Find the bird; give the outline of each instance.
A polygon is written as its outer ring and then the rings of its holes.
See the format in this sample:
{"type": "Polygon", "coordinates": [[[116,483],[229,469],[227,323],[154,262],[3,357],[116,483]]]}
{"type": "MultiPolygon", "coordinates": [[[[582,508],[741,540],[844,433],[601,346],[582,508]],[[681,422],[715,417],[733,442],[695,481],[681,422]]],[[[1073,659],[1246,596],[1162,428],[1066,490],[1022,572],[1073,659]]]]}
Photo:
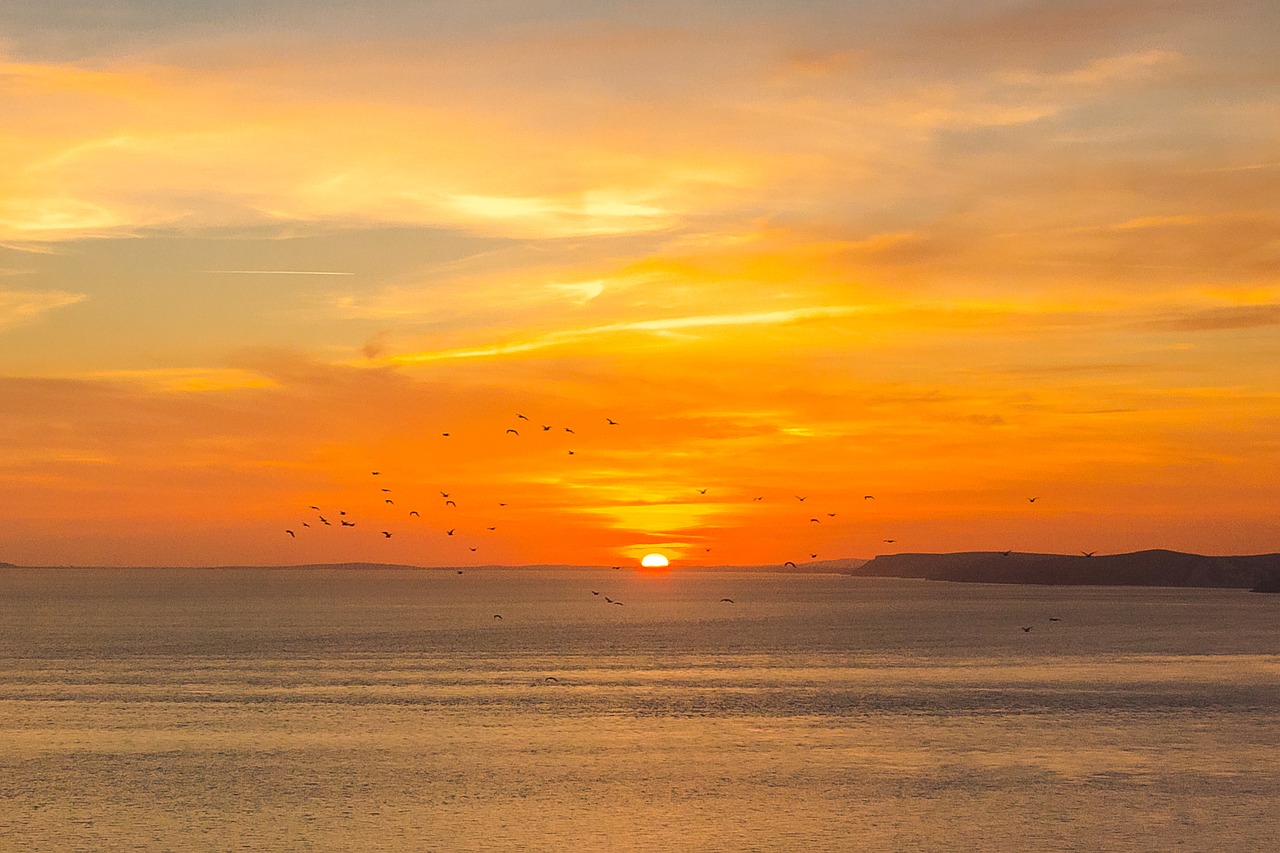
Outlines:
{"type": "Polygon", "coordinates": [[[753,501],[763,501],[763,496],[761,496],[753,498],[753,501]]]}
{"type": "Polygon", "coordinates": [[[319,511],[319,508],[320,507],[312,505],[314,506],[310,506],[309,509],[319,511]]]}
{"type": "Polygon", "coordinates": [[[565,426],[564,431],[571,434],[577,434],[570,428],[566,427],[565,426]]]}
{"type": "Polygon", "coordinates": [[[372,471],[371,474],[375,476],[376,476],[380,475],[380,471],[372,471]]]}
{"type": "Polygon", "coordinates": [[[864,495],[863,498],[865,500],[876,500],[875,496],[871,495],[864,495]]]}
{"type": "Polygon", "coordinates": [[[528,420],[530,419],[526,416],[522,414],[517,413],[516,417],[519,419],[528,420]]]}
{"type": "Polygon", "coordinates": [[[519,436],[519,432],[517,430],[509,428],[506,431],[507,434],[513,434],[517,436],[518,437],[519,436]]]}
{"type": "Polygon", "coordinates": [[[290,529],[286,529],[285,532],[289,534],[291,537],[296,538],[296,535],[294,531],[290,529]]]}
{"type": "Polygon", "coordinates": [[[344,516],[347,514],[346,511],[344,511],[340,510],[339,513],[340,516],[344,516]]]}
{"type": "Polygon", "coordinates": [[[381,488],[380,491],[385,492],[390,492],[393,491],[389,488],[381,488]]]}
{"type": "Polygon", "coordinates": [[[502,620],[503,617],[499,614],[494,614],[493,617],[496,620],[502,620]]]}
{"type": "Polygon", "coordinates": [[[502,507],[506,507],[508,503],[500,502],[499,501],[498,506],[502,507]]]}
{"type": "Polygon", "coordinates": [[[346,527],[352,527],[356,526],[356,522],[351,522],[344,520],[340,520],[341,526],[346,527]]]}
{"type": "Polygon", "coordinates": [[[1024,632],[1029,632],[1031,631],[1033,626],[1020,626],[1024,632]]]}
{"type": "Polygon", "coordinates": [[[591,592],[593,596],[598,596],[600,595],[599,591],[592,590],[591,592]]]}
{"type": "Polygon", "coordinates": [[[608,425],[618,425],[618,422],[615,421],[610,418],[606,418],[608,425]]]}
{"type": "Polygon", "coordinates": [[[496,527],[495,527],[492,526],[487,528],[488,531],[496,531],[496,527]]]}
{"type": "Polygon", "coordinates": [[[457,570],[456,573],[458,575],[462,575],[464,572],[461,570],[457,570]]]}
{"type": "Polygon", "coordinates": [[[330,524],[330,522],[326,520],[323,516],[319,516],[319,520],[328,527],[330,524]]]}
{"type": "Polygon", "coordinates": [[[809,521],[812,523],[821,523],[819,519],[815,518],[811,518],[809,521]]]}
{"type": "Polygon", "coordinates": [[[827,513],[827,516],[830,517],[836,517],[837,513],[827,513]]]}
{"type": "Polygon", "coordinates": [[[884,539],[883,541],[886,543],[892,543],[896,542],[896,539],[884,539]]]}
{"type": "Polygon", "coordinates": [[[450,433],[448,432],[443,432],[442,435],[444,437],[450,437],[450,433]]]}
{"type": "Polygon", "coordinates": [[[1037,495],[1037,497],[1033,497],[1027,498],[1028,502],[1032,503],[1036,502],[1039,499],[1037,495]]]}
{"type": "Polygon", "coordinates": [[[1002,557],[1009,557],[1013,551],[1009,550],[1008,550],[1000,552],[1002,557]]]}
{"type": "Polygon", "coordinates": [[[605,599],[607,603],[613,603],[613,599],[605,595],[605,599]]]}
{"type": "Polygon", "coordinates": [[[795,496],[798,501],[802,502],[806,500],[807,496],[802,497],[797,495],[798,496],[795,496]]]}
{"type": "Polygon", "coordinates": [[[382,535],[384,535],[384,537],[388,539],[392,537],[392,533],[387,531],[382,531],[382,535]]]}
{"type": "Polygon", "coordinates": [[[720,602],[735,603],[734,599],[725,597],[727,598],[724,598],[720,599],[720,602]]]}
{"type": "Polygon", "coordinates": [[[448,536],[453,536],[455,531],[455,529],[450,529],[446,531],[446,532],[448,536]]]}
{"type": "Polygon", "coordinates": [[[1096,555],[1096,551],[1081,551],[1082,554],[1086,557],[1090,557],[1094,556],[1095,553],[1096,555]]]}
{"type": "Polygon", "coordinates": [[[553,676],[548,676],[543,680],[546,682],[558,683],[558,679],[553,676]]]}
{"type": "Polygon", "coordinates": [[[442,491],[440,491],[441,496],[446,499],[450,497],[450,494],[442,491]]]}
{"type": "Polygon", "coordinates": [[[1061,617],[1052,617],[1053,616],[1049,617],[1049,622],[1056,622],[1061,621],[1061,617]]]}
{"type": "Polygon", "coordinates": [[[394,505],[394,500],[390,499],[385,499],[385,503],[394,505]]]}
{"type": "Polygon", "coordinates": [[[550,425],[541,425],[542,430],[545,431],[550,431],[553,427],[550,425]]]}
{"type": "Polygon", "coordinates": [[[575,451],[571,450],[569,450],[568,453],[568,455],[575,455],[575,451]]]}
{"type": "Polygon", "coordinates": [[[420,514],[416,511],[410,511],[409,514],[410,517],[420,517],[420,514]]]}
{"type": "Polygon", "coordinates": [[[613,601],[612,604],[619,606],[623,606],[623,602],[619,601],[613,601]]]}
{"type": "Polygon", "coordinates": [[[444,505],[451,506],[452,506],[456,508],[457,504],[452,500],[446,500],[444,505]]]}
{"type": "Polygon", "coordinates": [[[792,561],[787,561],[783,564],[783,568],[790,567],[794,569],[796,569],[799,567],[792,561]]]}
{"type": "Polygon", "coordinates": [[[468,549],[472,552],[476,552],[478,549],[475,547],[471,547],[468,549]]]}
{"type": "Polygon", "coordinates": [[[306,522],[302,522],[302,526],[306,527],[310,527],[310,524],[306,522]]]}
{"type": "Polygon", "coordinates": [[[811,559],[814,559],[818,557],[818,553],[810,553],[809,555],[811,559]]]}
{"type": "Polygon", "coordinates": [[[697,489],[697,491],[701,494],[705,495],[707,491],[706,487],[701,489],[697,489]]]}

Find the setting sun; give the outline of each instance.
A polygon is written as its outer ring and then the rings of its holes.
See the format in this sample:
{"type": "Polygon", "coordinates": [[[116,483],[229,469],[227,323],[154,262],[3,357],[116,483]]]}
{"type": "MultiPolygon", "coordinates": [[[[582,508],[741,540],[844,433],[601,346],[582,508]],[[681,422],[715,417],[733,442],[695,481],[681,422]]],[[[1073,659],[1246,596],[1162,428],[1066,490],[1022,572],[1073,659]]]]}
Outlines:
{"type": "Polygon", "coordinates": [[[669,563],[668,559],[664,555],[656,554],[649,554],[642,558],[641,562],[641,566],[648,568],[661,568],[668,567],[669,563]]]}

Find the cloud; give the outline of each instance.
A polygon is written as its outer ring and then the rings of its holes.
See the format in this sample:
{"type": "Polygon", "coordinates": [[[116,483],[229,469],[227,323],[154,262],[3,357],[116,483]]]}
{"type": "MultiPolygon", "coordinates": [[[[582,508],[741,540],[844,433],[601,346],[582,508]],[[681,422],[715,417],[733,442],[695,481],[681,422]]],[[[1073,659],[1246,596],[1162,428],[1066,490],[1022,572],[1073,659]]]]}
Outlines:
{"type": "Polygon", "coordinates": [[[1200,310],[1149,322],[1147,326],[1153,329],[1181,331],[1213,331],[1267,327],[1280,325],[1280,303],[1219,307],[1200,310]]]}
{"type": "Polygon", "coordinates": [[[0,328],[32,320],[57,309],[79,303],[85,299],[85,295],[61,291],[0,291],[0,328]]]}

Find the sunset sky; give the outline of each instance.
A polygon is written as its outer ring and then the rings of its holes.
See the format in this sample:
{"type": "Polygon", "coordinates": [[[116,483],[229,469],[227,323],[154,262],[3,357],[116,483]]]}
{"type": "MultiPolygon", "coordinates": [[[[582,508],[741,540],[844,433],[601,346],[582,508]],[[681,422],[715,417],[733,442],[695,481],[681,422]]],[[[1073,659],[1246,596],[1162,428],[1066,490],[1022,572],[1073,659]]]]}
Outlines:
{"type": "Polygon", "coordinates": [[[1280,552],[1280,4],[1265,0],[663,2],[159,0],[0,2],[0,559],[23,564],[269,564],[363,560],[431,565],[562,563],[632,565],[658,551],[678,565],[799,562],[891,552],[996,549],[1103,552],[1161,547],[1212,553],[1280,552]]]}

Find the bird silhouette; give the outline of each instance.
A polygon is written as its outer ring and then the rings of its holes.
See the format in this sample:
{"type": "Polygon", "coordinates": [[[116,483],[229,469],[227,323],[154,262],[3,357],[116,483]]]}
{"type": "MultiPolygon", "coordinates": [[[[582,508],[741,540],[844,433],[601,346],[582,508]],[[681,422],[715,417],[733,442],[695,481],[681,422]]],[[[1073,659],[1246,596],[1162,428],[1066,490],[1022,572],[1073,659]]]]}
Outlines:
{"type": "Polygon", "coordinates": [[[465,573],[461,570],[457,570],[456,573],[457,575],[461,575],[465,573]]]}
{"type": "Polygon", "coordinates": [[[597,591],[593,590],[591,592],[593,596],[598,596],[601,594],[597,591]]]}
{"type": "Polygon", "coordinates": [[[798,496],[795,496],[798,501],[802,502],[806,500],[807,496],[802,497],[797,495],[798,496]]]}
{"type": "Polygon", "coordinates": [[[1061,617],[1052,617],[1053,616],[1049,617],[1049,622],[1057,622],[1061,621],[1061,617]]]}
{"type": "Polygon", "coordinates": [[[619,606],[623,606],[623,602],[619,601],[613,601],[612,604],[619,606]]]}
{"type": "Polygon", "coordinates": [[[455,529],[450,529],[446,531],[446,532],[448,536],[453,536],[455,531],[455,529]]]}
{"type": "Polygon", "coordinates": [[[892,543],[896,542],[896,539],[884,539],[883,541],[886,543],[892,543]]]}
{"type": "Polygon", "coordinates": [[[410,517],[420,517],[420,516],[419,512],[415,511],[410,511],[409,514],[410,517]]]}
{"type": "Polygon", "coordinates": [[[613,599],[605,595],[605,599],[607,603],[613,603],[613,599]]]}
{"type": "Polygon", "coordinates": [[[763,501],[763,496],[761,496],[753,498],[753,501],[763,501]]]}
{"type": "Polygon", "coordinates": [[[575,455],[575,451],[571,450],[569,450],[568,453],[568,455],[575,455]]]}
{"type": "Polygon", "coordinates": [[[381,475],[380,474],[381,472],[379,471],[372,471],[371,474],[375,476],[381,475]]]}
{"type": "Polygon", "coordinates": [[[488,531],[496,531],[496,527],[495,527],[492,526],[487,528],[488,531]]]}
{"type": "Polygon", "coordinates": [[[542,430],[545,431],[550,431],[553,427],[550,425],[541,425],[542,430]]]}
{"type": "Polygon", "coordinates": [[[794,569],[796,569],[799,567],[792,561],[787,561],[783,564],[783,568],[790,567],[794,569]]]}
{"type": "Polygon", "coordinates": [[[815,518],[811,518],[809,521],[812,523],[821,523],[819,519],[815,518]]]}
{"type": "Polygon", "coordinates": [[[306,522],[302,522],[302,526],[310,528],[310,524],[306,522]]]}
{"type": "Polygon", "coordinates": [[[450,437],[450,433],[448,432],[443,432],[442,435],[442,437],[450,437]]]}
{"type": "Polygon", "coordinates": [[[720,602],[735,603],[734,599],[725,597],[727,598],[724,598],[720,599],[720,602]]]}
{"type": "Polygon", "coordinates": [[[519,432],[517,430],[509,428],[506,431],[507,434],[513,434],[517,436],[518,437],[519,436],[519,432]]]}
{"type": "Polygon", "coordinates": [[[317,506],[313,506],[315,505],[309,507],[309,509],[319,511],[320,508],[317,506]]]}
{"type": "Polygon", "coordinates": [[[706,487],[701,489],[697,489],[697,491],[701,494],[705,495],[707,491],[706,487]]]}
{"type": "Polygon", "coordinates": [[[502,620],[503,617],[499,614],[494,614],[493,617],[496,620],[502,620]]]}
{"type": "Polygon", "coordinates": [[[390,499],[385,499],[385,503],[394,505],[394,500],[390,499]]]}
{"type": "Polygon", "coordinates": [[[871,495],[864,495],[863,498],[865,500],[876,500],[875,496],[871,495]]]}
{"type": "Polygon", "coordinates": [[[319,520],[328,527],[330,524],[330,522],[322,516],[318,516],[319,520]]]}
{"type": "Polygon", "coordinates": [[[387,531],[382,531],[382,535],[384,535],[384,537],[388,539],[392,537],[392,533],[387,531]]]}
{"type": "Polygon", "coordinates": [[[476,552],[478,549],[475,547],[471,547],[468,549],[472,552],[476,552]]]}
{"type": "Polygon", "coordinates": [[[442,491],[440,491],[440,495],[444,498],[446,498],[446,499],[450,497],[450,494],[442,491]]]}
{"type": "Polygon", "coordinates": [[[1090,557],[1094,556],[1095,553],[1096,555],[1096,551],[1081,551],[1082,554],[1086,557],[1090,557]]]}
{"type": "Polygon", "coordinates": [[[1033,497],[1027,498],[1028,502],[1032,503],[1036,502],[1039,499],[1037,495],[1037,497],[1033,497]]]}
{"type": "Polygon", "coordinates": [[[381,488],[380,491],[385,492],[390,492],[393,491],[389,488],[381,488]]]}
{"type": "Polygon", "coordinates": [[[456,508],[457,504],[452,500],[446,500],[445,503],[446,506],[452,506],[456,508]]]}
{"type": "Polygon", "coordinates": [[[558,679],[553,676],[548,676],[543,680],[546,682],[558,683],[558,679]]]}
{"type": "Polygon", "coordinates": [[[285,532],[289,534],[291,537],[296,538],[296,535],[294,531],[290,529],[286,529],[285,532]]]}
{"type": "Polygon", "coordinates": [[[1033,626],[1020,626],[1024,632],[1029,632],[1031,631],[1033,626]]]}
{"type": "Polygon", "coordinates": [[[618,422],[615,421],[610,418],[606,418],[608,425],[618,425],[618,422]]]}
{"type": "Polygon", "coordinates": [[[810,553],[809,555],[811,559],[814,559],[818,557],[818,553],[810,553]]]}
{"type": "Polygon", "coordinates": [[[571,434],[577,434],[570,428],[566,427],[565,426],[564,431],[571,434]]]}
{"type": "Polygon", "coordinates": [[[351,522],[344,520],[340,520],[341,526],[346,527],[352,527],[356,526],[356,522],[351,522]]]}
{"type": "Polygon", "coordinates": [[[516,417],[519,419],[525,420],[529,420],[529,418],[522,414],[517,413],[516,417]]]}

